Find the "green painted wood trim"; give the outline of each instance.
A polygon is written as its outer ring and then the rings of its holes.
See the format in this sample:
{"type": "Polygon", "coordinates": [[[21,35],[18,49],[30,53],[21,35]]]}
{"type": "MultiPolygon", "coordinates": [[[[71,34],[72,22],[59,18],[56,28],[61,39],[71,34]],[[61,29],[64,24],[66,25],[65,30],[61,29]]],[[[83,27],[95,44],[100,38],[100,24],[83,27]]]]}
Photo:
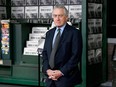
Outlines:
{"type": "Polygon", "coordinates": [[[86,59],[87,61],[86,55],[87,57],[87,51],[86,53],[87,49],[87,2],[86,1],[88,0],[83,0],[82,3],[82,24],[81,28],[82,32],[83,46],[82,60],[82,79],[83,81],[80,87],[86,87],[86,59]]]}
{"type": "Polygon", "coordinates": [[[107,56],[108,58],[107,49],[108,51],[107,46],[108,48],[107,43],[107,0],[104,0],[103,7],[103,30],[102,28],[103,32],[103,81],[107,81],[108,77],[107,79],[108,75],[108,69],[107,71],[108,65],[108,63],[107,60],[108,62],[107,58],[108,60],[107,56]]]}
{"type": "Polygon", "coordinates": [[[38,86],[39,82],[37,81],[30,80],[20,79],[16,79],[9,77],[0,77],[0,82],[3,83],[18,84],[23,85],[38,86]]]}
{"type": "Polygon", "coordinates": [[[13,28],[13,46],[12,47],[14,48],[13,53],[13,57],[12,55],[13,59],[14,64],[20,64],[20,63],[22,56],[22,33],[21,28],[22,28],[21,24],[12,24],[13,28]]]}

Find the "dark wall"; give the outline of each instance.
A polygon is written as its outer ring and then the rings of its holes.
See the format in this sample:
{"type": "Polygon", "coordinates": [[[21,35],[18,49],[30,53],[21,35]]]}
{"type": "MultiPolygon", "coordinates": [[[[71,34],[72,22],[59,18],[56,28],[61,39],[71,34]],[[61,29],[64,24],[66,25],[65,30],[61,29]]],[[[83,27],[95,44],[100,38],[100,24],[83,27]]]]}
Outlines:
{"type": "Polygon", "coordinates": [[[107,13],[107,17],[108,21],[106,22],[108,23],[107,26],[107,37],[110,38],[116,38],[116,32],[115,34],[116,30],[116,11],[115,13],[116,9],[116,5],[115,0],[108,0],[107,5],[107,10],[108,8],[107,13]]]}

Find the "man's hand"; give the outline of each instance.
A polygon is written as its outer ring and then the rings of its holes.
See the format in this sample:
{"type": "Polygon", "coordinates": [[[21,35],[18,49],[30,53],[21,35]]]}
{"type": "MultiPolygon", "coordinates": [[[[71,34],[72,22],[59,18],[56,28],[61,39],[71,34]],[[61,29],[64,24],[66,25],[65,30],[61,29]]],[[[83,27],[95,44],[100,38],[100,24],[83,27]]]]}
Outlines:
{"type": "Polygon", "coordinates": [[[62,73],[60,70],[54,70],[53,76],[54,75],[56,79],[60,78],[63,74],[62,73]]]}
{"type": "Polygon", "coordinates": [[[47,73],[49,77],[49,79],[56,80],[62,76],[63,75],[61,71],[59,70],[53,70],[49,69],[48,68],[47,73]]]}

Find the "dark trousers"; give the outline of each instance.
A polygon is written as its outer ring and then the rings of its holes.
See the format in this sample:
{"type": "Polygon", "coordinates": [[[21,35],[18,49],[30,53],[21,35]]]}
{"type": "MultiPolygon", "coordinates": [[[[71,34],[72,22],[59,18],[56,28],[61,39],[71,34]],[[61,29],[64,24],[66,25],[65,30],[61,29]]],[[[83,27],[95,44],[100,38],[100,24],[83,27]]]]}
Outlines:
{"type": "Polygon", "coordinates": [[[56,87],[55,83],[53,81],[50,87],[56,87]]]}
{"type": "MultiPolygon", "coordinates": [[[[48,87],[57,87],[53,81],[51,85],[51,86],[48,87]]],[[[75,86],[71,86],[69,87],[73,87],[75,86]]]]}

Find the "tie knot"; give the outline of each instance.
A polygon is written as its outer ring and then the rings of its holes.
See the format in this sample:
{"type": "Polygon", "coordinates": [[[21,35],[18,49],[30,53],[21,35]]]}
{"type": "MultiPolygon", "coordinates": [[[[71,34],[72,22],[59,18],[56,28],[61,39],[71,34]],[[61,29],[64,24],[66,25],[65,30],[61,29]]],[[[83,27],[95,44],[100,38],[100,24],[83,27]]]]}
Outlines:
{"type": "Polygon", "coordinates": [[[57,29],[57,32],[60,34],[61,29],[57,29]]]}
{"type": "Polygon", "coordinates": [[[60,32],[61,29],[59,29],[56,31],[60,32]]]}

